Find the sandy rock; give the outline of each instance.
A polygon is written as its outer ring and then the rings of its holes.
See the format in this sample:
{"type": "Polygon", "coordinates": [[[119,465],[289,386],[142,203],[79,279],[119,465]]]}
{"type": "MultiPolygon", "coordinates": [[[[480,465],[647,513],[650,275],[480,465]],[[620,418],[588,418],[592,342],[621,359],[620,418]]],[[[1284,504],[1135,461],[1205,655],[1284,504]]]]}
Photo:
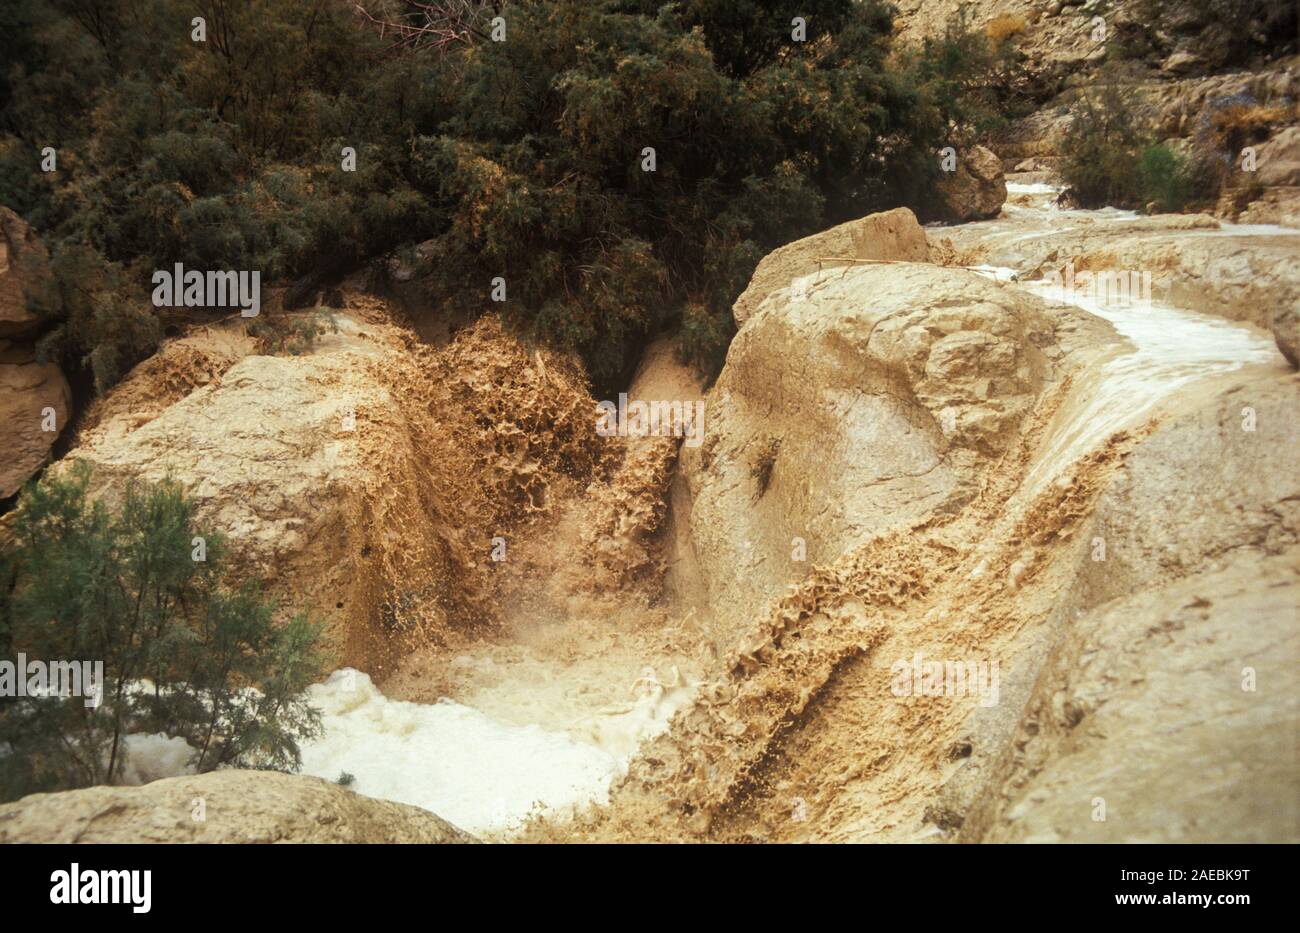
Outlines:
{"type": "Polygon", "coordinates": [[[1204,401],[1188,403],[1192,411],[1167,422],[1131,452],[1102,495],[1086,537],[1106,542],[1106,560],[1081,559],[1078,581],[1066,598],[1066,617],[1003,758],[1004,767],[962,829],[962,838],[992,841],[1076,841],[1103,842],[1294,841],[1300,837],[1300,813],[1294,793],[1294,757],[1277,746],[1300,725],[1300,707],[1293,692],[1280,688],[1300,659],[1300,635],[1294,610],[1300,597],[1300,481],[1290,463],[1299,437],[1293,415],[1300,389],[1292,377],[1265,373],[1252,376],[1204,401]],[[1243,410],[1253,411],[1252,431],[1243,429],[1243,410]],[[1098,800],[1105,801],[1106,819],[1093,819],[1098,800]],[[1213,456],[1214,470],[1204,469],[1205,456],[1213,456]]]}
{"type": "Polygon", "coordinates": [[[0,807],[0,843],[257,843],[473,843],[475,839],[430,812],[403,804],[369,798],[319,778],[268,772],[229,770],[188,777],[169,778],[138,787],[99,787],[57,793],[33,795],[0,807]],[[193,816],[201,805],[203,820],[193,816]]]}
{"type": "Polygon", "coordinates": [[[912,212],[905,208],[899,208],[844,223],[830,229],[783,246],[769,254],[760,262],[747,288],[734,305],[733,314],[738,327],[743,325],[767,296],[776,289],[790,286],[799,278],[849,265],[845,260],[876,260],[926,262],[928,255],[925,234],[912,212]]]}
{"type": "Polygon", "coordinates": [[[41,321],[28,307],[28,297],[47,274],[47,253],[39,239],[15,212],[0,206],[0,435],[7,440],[0,454],[0,499],[11,496],[48,461],[51,449],[70,418],[71,390],[57,364],[37,362],[33,341],[41,329],[41,321]],[[53,431],[44,430],[49,424],[46,414],[53,409],[53,431]]]}
{"type": "Polygon", "coordinates": [[[939,182],[938,189],[943,199],[945,218],[957,222],[983,219],[997,216],[1007,196],[1006,184],[1000,160],[994,153],[982,146],[975,146],[958,155],[956,171],[939,182]]]}
{"type": "MultiPolygon", "coordinates": [[[[92,494],[114,497],[131,479],[178,479],[197,501],[199,524],[224,534],[236,571],[265,580],[286,611],[307,610],[326,625],[328,646],[336,661],[376,673],[384,668],[407,624],[402,613],[415,592],[435,604],[452,595],[463,562],[453,535],[440,524],[445,514],[438,476],[425,467],[427,440],[397,378],[413,365],[398,329],[355,315],[338,315],[339,333],[325,335],[310,352],[297,356],[238,355],[248,349],[237,338],[219,339],[211,334],[172,344],[163,354],[135,369],[101,404],[101,415],[59,466],[82,460],[92,467],[92,494]]],[[[442,617],[419,622],[436,625],[455,621],[442,617]]]]}
{"type": "MultiPolygon", "coordinates": [[[[1018,161],[1015,165],[1013,171],[1018,174],[1033,173],[1054,174],[1057,168],[1055,159],[1039,157],[1031,157],[1018,161]]],[[[1014,179],[1007,178],[1008,183],[1014,179]]]]}
{"type": "Polygon", "coordinates": [[[53,444],[69,418],[71,399],[70,389],[58,366],[54,364],[32,363],[0,363],[0,436],[5,437],[5,447],[0,453],[0,499],[14,495],[30,477],[48,461],[53,444]],[[47,415],[52,408],[54,431],[46,431],[47,415]]]}
{"type": "MultiPolygon", "coordinates": [[[[1004,449],[1051,374],[1048,353],[1057,354],[1053,327],[1037,300],[966,271],[912,263],[850,267],[811,278],[801,298],[791,287],[771,292],[732,344],[725,367],[706,401],[709,418],[703,446],[684,450],[674,495],[673,537],[677,555],[697,560],[710,611],[720,619],[738,619],[805,573],[891,526],[958,507],[971,496],[987,460],[1004,449]]],[[[684,580],[674,559],[669,586],[698,592],[697,583],[684,580]]]]}
{"type": "Polygon", "coordinates": [[[571,355],[528,345],[491,316],[460,333],[451,344],[435,351],[393,322],[391,305],[372,297],[350,294],[331,329],[300,355],[257,354],[239,327],[199,327],[136,368],[95,407],[77,445],[59,465],[84,460],[92,466],[92,494],[114,498],[131,479],[175,478],[197,503],[199,525],[226,537],[232,573],[262,579],[285,613],[307,611],[324,625],[333,666],[353,666],[382,681],[410,651],[485,622],[498,610],[490,590],[492,541],[549,514],[554,504],[587,484],[600,454],[592,400],[581,368],[571,355]]]}
{"type": "Polygon", "coordinates": [[[1247,204],[1244,208],[1233,211],[1233,219],[1242,224],[1272,224],[1296,228],[1300,228],[1300,185],[1296,186],[1281,186],[1264,189],[1263,193],[1247,204]]]}
{"type": "Polygon", "coordinates": [[[1025,280],[1048,276],[1072,263],[1076,271],[1120,270],[1151,275],[1151,299],[1269,329],[1273,309],[1291,305],[1300,295],[1300,265],[1294,262],[1297,237],[1286,232],[1245,234],[1224,227],[1210,215],[1161,215],[1137,217],[1119,212],[1065,211],[1046,221],[1030,213],[1005,215],[994,223],[944,229],[943,237],[951,241],[958,264],[973,265],[981,263],[1012,268],[1025,280]]]}
{"type": "Polygon", "coordinates": [[[104,422],[113,422],[115,432],[128,433],[142,426],[201,386],[219,383],[224,373],[241,360],[255,352],[257,341],[247,333],[244,319],[235,318],[218,324],[197,327],[183,336],[166,341],[155,354],[140,363],[108,394],[95,400],[88,409],[78,429],[84,436],[104,422]]]}
{"type": "Polygon", "coordinates": [[[1197,55],[1187,50],[1180,50],[1167,57],[1161,64],[1161,70],[1173,75],[1181,75],[1192,71],[1201,65],[1201,60],[1197,55]]]}
{"type": "Polygon", "coordinates": [[[1300,126],[1292,126],[1284,129],[1258,147],[1256,155],[1257,172],[1256,179],[1258,183],[1267,187],[1286,186],[1291,187],[1300,186],[1300,126]]]}

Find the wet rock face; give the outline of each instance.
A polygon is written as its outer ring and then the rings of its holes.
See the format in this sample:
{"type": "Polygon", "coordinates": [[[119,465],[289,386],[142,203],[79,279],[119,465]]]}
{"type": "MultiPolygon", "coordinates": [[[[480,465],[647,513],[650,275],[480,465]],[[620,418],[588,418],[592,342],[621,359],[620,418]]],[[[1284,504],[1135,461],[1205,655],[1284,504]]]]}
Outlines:
{"type": "Polygon", "coordinates": [[[688,534],[674,534],[674,546],[698,559],[711,611],[723,619],[739,618],[806,573],[889,526],[957,508],[969,498],[989,460],[1005,450],[1048,379],[1057,349],[1053,327],[1036,298],[1005,288],[969,271],[905,263],[834,269],[796,291],[787,286],[770,293],[734,341],[722,374],[707,399],[705,441],[698,449],[683,448],[673,522],[689,522],[688,534]]]}
{"type": "Polygon", "coordinates": [[[943,203],[942,211],[944,218],[953,222],[963,222],[990,218],[998,215],[1007,196],[1006,184],[1000,160],[993,152],[983,146],[975,146],[959,154],[956,170],[941,180],[938,187],[943,203]]]}
{"type": "Polygon", "coordinates": [[[196,334],[176,342],[130,373],[96,408],[96,418],[58,468],[79,460],[92,467],[92,493],[112,501],[131,480],[157,481],[169,476],[183,483],[197,504],[199,527],[221,533],[227,538],[234,572],[265,580],[286,611],[310,610],[325,624],[327,648],[339,662],[382,671],[401,633],[426,622],[440,625],[449,619],[408,620],[408,604],[420,597],[451,599],[458,563],[452,543],[438,524],[443,514],[435,472],[420,467],[427,457],[425,440],[399,380],[413,365],[399,331],[356,313],[337,316],[338,333],[323,336],[309,353],[296,356],[251,355],[251,341],[223,332],[196,334]],[[397,528],[404,532],[402,546],[392,546],[397,528]]]}
{"type": "Polygon", "coordinates": [[[551,513],[553,504],[589,480],[602,450],[593,402],[579,365],[570,355],[527,344],[487,317],[435,352],[392,321],[390,304],[350,293],[335,326],[299,355],[261,355],[240,324],[195,328],[137,367],[93,407],[66,462],[84,461],[92,467],[92,494],[112,501],[130,480],[178,479],[195,499],[199,526],[226,536],[234,574],[264,580],[284,611],[310,610],[325,626],[327,646],[336,664],[358,667],[382,680],[413,647],[483,623],[498,609],[483,593],[491,586],[491,542],[551,513]]]}
{"type": "MultiPolygon", "coordinates": [[[[1077,272],[1128,272],[1151,276],[1149,299],[1233,320],[1243,320],[1268,331],[1276,313],[1284,316],[1300,297],[1300,266],[1294,261],[1298,238],[1291,231],[1252,231],[1229,227],[1207,214],[1162,214],[1146,217],[1118,211],[1058,210],[1041,206],[1051,194],[1017,195],[1013,206],[995,222],[942,229],[931,246],[936,256],[961,265],[985,264],[1013,268],[1024,281],[1060,274],[1070,265],[1077,272]]],[[[1012,182],[1033,183],[1035,175],[1012,175],[1012,182]]]]}
{"type": "Polygon", "coordinates": [[[1282,748],[1295,736],[1297,711],[1294,692],[1265,686],[1289,682],[1300,655],[1295,606],[1300,598],[1300,482],[1293,465],[1300,386],[1285,374],[1262,373],[1167,422],[1135,449],[1098,501],[1092,527],[1081,537],[1105,542],[1105,561],[1084,558],[1062,634],[1047,658],[1003,763],[1006,769],[963,829],[965,839],[990,841],[1293,842],[1300,830],[1295,798],[1294,759],[1282,748]]]}
{"type": "Polygon", "coordinates": [[[15,803],[0,805],[0,843],[469,843],[475,839],[430,812],[415,807],[366,797],[319,778],[255,771],[228,770],[195,776],[165,779],[140,787],[101,786],[67,792],[31,795],[15,803]],[[201,805],[202,820],[195,815],[201,805]]]}
{"type": "Polygon", "coordinates": [[[757,267],[749,285],[733,307],[733,314],[738,327],[743,325],[768,295],[776,289],[793,285],[800,278],[850,266],[852,260],[926,262],[929,257],[925,234],[913,213],[904,207],[850,221],[781,247],[766,256],[757,267]]]}

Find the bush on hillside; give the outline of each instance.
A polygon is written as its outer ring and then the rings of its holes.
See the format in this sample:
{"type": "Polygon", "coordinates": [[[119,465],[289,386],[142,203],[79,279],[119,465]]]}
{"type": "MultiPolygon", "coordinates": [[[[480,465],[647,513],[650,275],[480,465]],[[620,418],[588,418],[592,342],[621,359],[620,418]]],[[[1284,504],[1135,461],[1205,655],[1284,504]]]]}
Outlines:
{"type": "Polygon", "coordinates": [[[1194,179],[1187,159],[1179,155],[1165,145],[1152,145],[1144,148],[1139,156],[1136,172],[1137,199],[1144,204],[1154,204],[1160,212],[1177,212],[1182,210],[1192,198],[1194,190],[1194,179]]]}
{"type": "Polygon", "coordinates": [[[1109,75],[1096,90],[1087,92],[1080,98],[1072,121],[1064,136],[1061,146],[1061,175],[1082,207],[1129,206],[1136,204],[1139,195],[1137,168],[1140,153],[1147,143],[1147,136],[1135,113],[1135,90],[1109,75]]]}

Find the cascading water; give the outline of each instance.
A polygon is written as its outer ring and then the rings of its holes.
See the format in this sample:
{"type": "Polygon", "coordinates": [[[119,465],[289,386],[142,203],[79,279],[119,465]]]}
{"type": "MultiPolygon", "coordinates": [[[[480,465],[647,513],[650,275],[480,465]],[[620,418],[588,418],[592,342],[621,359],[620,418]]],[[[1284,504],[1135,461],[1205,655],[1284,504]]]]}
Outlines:
{"type": "MultiPolygon", "coordinates": [[[[323,712],[324,736],[303,748],[304,772],[332,780],[349,773],[358,793],[422,806],[477,834],[508,835],[532,813],[561,814],[607,801],[609,790],[643,742],[667,728],[670,717],[694,692],[686,678],[661,676],[652,669],[639,681],[615,666],[576,675],[564,660],[508,657],[503,661],[467,656],[452,663],[497,666],[498,689],[457,694],[461,702],[410,703],[387,699],[363,673],[343,669],[311,689],[311,699],[323,712]]],[[[1022,281],[1031,270],[982,264],[971,270],[1038,295],[1050,304],[1072,304],[1111,323],[1132,347],[1097,364],[1077,379],[1021,490],[1030,495],[1118,430],[1141,423],[1165,397],[1195,379],[1278,358],[1271,340],[1249,327],[1146,300],[1117,302],[1052,280],[1022,281]]],[[[1054,205],[1060,189],[1050,184],[1010,184],[1007,191],[1019,202],[1006,205],[1004,218],[978,223],[981,239],[1002,249],[1080,224],[1133,220],[1134,212],[1063,210],[1054,205]]],[[[1278,229],[1228,226],[1201,234],[1223,236],[1277,235],[1278,229]]]]}

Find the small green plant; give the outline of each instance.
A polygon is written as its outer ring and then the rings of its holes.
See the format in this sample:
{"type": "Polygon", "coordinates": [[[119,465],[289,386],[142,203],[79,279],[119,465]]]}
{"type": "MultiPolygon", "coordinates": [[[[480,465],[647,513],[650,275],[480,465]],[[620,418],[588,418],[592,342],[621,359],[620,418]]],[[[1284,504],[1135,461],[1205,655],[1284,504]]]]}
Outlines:
{"type": "Polygon", "coordinates": [[[1146,147],[1139,157],[1137,168],[1137,186],[1140,200],[1145,204],[1153,202],[1161,212],[1180,212],[1193,197],[1193,180],[1187,159],[1175,153],[1167,146],[1159,144],[1146,147]]]}
{"type": "Polygon", "coordinates": [[[103,662],[98,705],[82,697],[0,697],[0,799],[13,799],[28,793],[116,783],[124,771],[131,733],[160,734],[183,739],[192,749],[190,764],[199,773],[226,766],[295,771],[300,765],[299,742],[319,734],[319,714],[302,696],[322,667],[318,628],[301,615],[281,625],[275,619],[275,607],[250,583],[231,590],[220,581],[225,549],[220,537],[197,529],[194,503],[176,482],[127,485],[116,508],[89,496],[90,469],[80,462],[64,477],[48,477],[24,490],[14,516],[12,541],[0,553],[0,643],[8,656],[53,661],[103,662]]]}
{"type": "Polygon", "coordinates": [[[1023,18],[1006,16],[996,18],[984,31],[975,27],[973,7],[963,2],[949,19],[942,35],[924,40],[919,50],[906,56],[908,83],[915,86],[943,130],[945,141],[960,148],[971,144],[1006,125],[1009,116],[1021,115],[1026,79],[1012,40],[1025,27],[1023,18]]]}
{"type": "Polygon", "coordinates": [[[344,771],[340,773],[339,777],[336,779],[336,783],[340,786],[345,787],[351,787],[355,782],[355,777],[352,773],[344,771]]]}

